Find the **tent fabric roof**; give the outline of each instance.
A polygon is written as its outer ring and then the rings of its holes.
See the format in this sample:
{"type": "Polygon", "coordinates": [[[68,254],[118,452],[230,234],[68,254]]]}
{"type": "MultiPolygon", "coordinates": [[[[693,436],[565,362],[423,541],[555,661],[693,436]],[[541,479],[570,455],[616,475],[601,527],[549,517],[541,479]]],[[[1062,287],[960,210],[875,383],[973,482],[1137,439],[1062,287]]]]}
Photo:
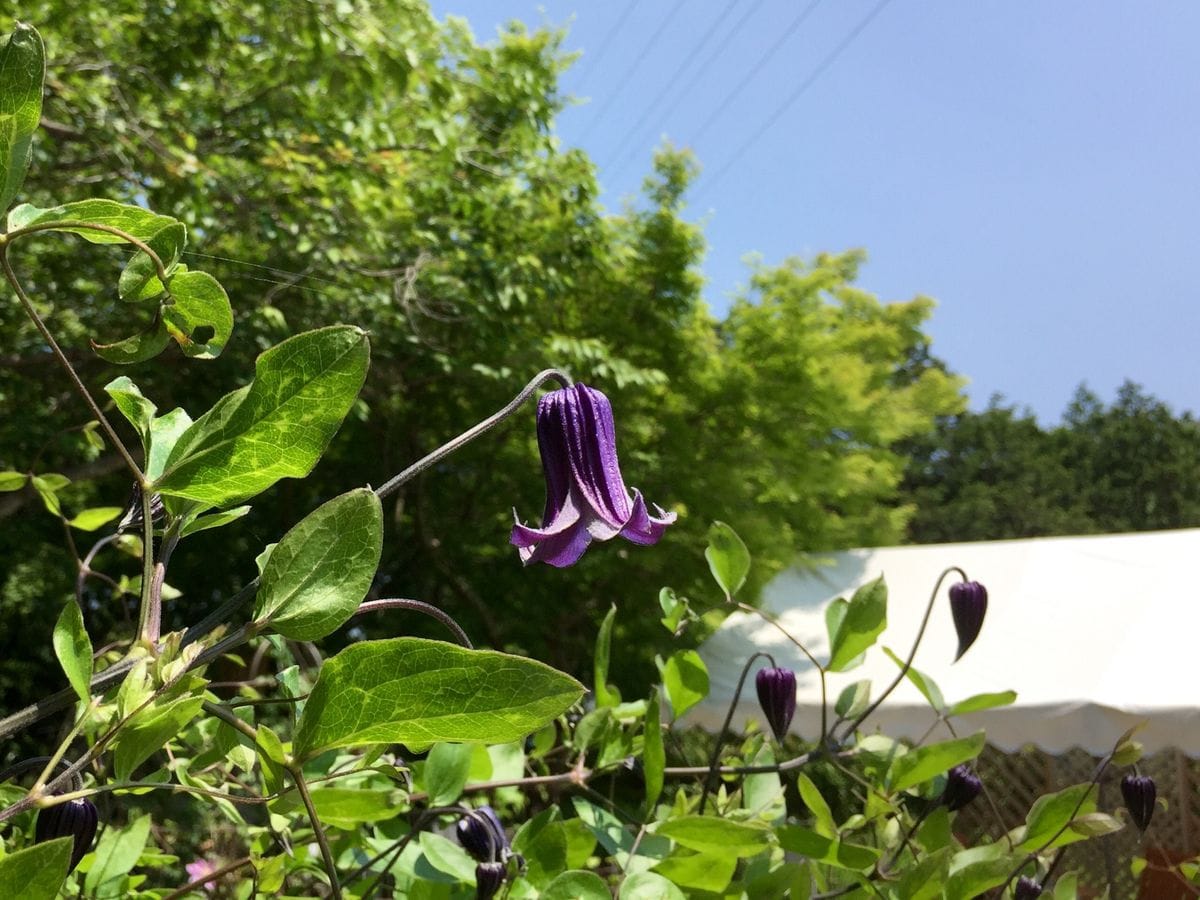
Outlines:
{"type": "MultiPolygon", "coordinates": [[[[1016,690],[1016,704],[950,720],[959,734],[985,728],[990,743],[1009,752],[1031,744],[1055,755],[1078,746],[1097,756],[1107,753],[1126,728],[1145,722],[1136,737],[1150,753],[1171,747],[1200,758],[1200,597],[1191,567],[1200,557],[1200,529],[1143,533],[862,549],[830,554],[809,570],[790,569],[765,588],[762,606],[819,659],[829,658],[824,609],[834,597],[846,596],[882,573],[889,588],[887,627],[860,667],[827,676],[830,710],[843,686],[870,678],[874,699],[900,671],[879,647],[885,644],[902,659],[908,656],[932,588],[943,569],[956,565],[989,589],[989,610],[978,640],[956,665],[952,663],[957,643],[947,596],[954,574],[944,582],[914,665],[937,683],[949,705],[976,694],[1016,690]]],[[[821,690],[816,670],[778,630],[758,616],[736,612],[699,648],[712,681],[709,698],[687,714],[683,723],[719,729],[745,661],[756,650],[770,652],[778,664],[796,670],[799,696],[792,731],[813,740],[820,732],[821,690]]],[[[937,722],[935,713],[907,679],[862,726],[917,741],[937,722]]],[[[748,679],[733,722],[739,726],[752,716],[761,720],[752,679],[748,679]]],[[[935,736],[950,737],[943,725],[935,736]]]]}

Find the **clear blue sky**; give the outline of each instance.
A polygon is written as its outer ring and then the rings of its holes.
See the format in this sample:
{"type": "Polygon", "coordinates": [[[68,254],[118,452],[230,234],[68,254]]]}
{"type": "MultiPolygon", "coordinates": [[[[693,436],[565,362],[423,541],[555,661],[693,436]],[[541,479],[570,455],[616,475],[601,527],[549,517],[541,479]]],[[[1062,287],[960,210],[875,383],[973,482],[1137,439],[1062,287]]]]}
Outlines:
{"type": "Polygon", "coordinates": [[[930,326],[935,353],[971,380],[972,407],[981,408],[995,391],[1053,423],[1083,380],[1107,401],[1127,376],[1180,411],[1200,409],[1200,51],[1200,4],[1189,0],[1047,3],[1027,0],[749,0],[433,0],[434,14],[466,16],[479,40],[490,40],[506,19],[569,27],[566,47],[584,54],[564,78],[563,90],[582,101],[559,117],[558,132],[565,144],[584,147],[596,162],[609,209],[636,191],[662,138],[693,149],[704,169],[689,197],[688,217],[703,220],[708,241],[706,300],[720,313],[748,272],[741,257],[754,251],[773,264],[789,255],[861,247],[870,255],[859,285],[892,301],[924,293],[939,302],[930,326]]]}

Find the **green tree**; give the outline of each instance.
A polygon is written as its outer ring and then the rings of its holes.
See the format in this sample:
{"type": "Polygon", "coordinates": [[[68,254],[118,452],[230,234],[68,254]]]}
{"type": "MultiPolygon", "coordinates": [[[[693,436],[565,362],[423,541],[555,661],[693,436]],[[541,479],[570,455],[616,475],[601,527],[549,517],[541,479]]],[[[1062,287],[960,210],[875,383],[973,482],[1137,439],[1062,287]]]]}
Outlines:
{"type": "MultiPolygon", "coordinates": [[[[614,547],[587,556],[571,575],[544,567],[521,572],[507,538],[514,507],[528,521],[541,511],[543,489],[530,415],[415,481],[384,510],[391,526],[373,596],[411,596],[447,607],[483,642],[532,653],[570,672],[587,668],[591,629],[613,600],[652,608],[659,584],[699,590],[708,521],[728,517],[759,549],[746,596],[801,550],[898,540],[908,511],[896,501],[902,460],[891,447],[960,408],[958,381],[926,362],[928,300],[886,305],[853,286],[860,258],[855,254],[757,269],[750,290],[722,322],[702,303],[701,230],[686,218],[685,197],[697,165],[687,154],[664,148],[641,196],[614,215],[600,209],[592,161],[554,136],[559,74],[569,63],[560,32],[513,25],[490,44],[478,44],[463,20],[436,21],[418,0],[270,4],[181,0],[166,8],[123,0],[31,0],[21,15],[43,26],[51,63],[41,136],[26,191],[31,202],[61,202],[65,186],[178,213],[192,233],[190,263],[214,273],[229,292],[238,315],[233,339],[220,359],[175,378],[175,361],[127,370],[159,408],[199,411],[240,382],[257,352],[291,333],[341,320],[371,332],[373,363],[359,403],[312,479],[278,484],[241,522],[197,538],[172,561],[173,578],[193,591],[166,609],[166,628],[187,620],[254,576],[251,570],[214,570],[210,557],[249,559],[307,511],[356,484],[376,484],[506,402],[534,371],[555,364],[611,394],[627,478],[650,498],[684,513],[659,554],[614,547]]],[[[67,502],[122,502],[128,490],[113,452],[88,444],[86,413],[64,388],[37,335],[8,303],[0,311],[8,341],[0,397],[16,413],[0,421],[0,463],[19,470],[64,471],[76,478],[67,502]]],[[[123,255],[60,240],[22,246],[18,263],[88,384],[103,385],[119,371],[87,350],[87,340],[113,341],[142,326],[112,297],[110,284],[123,255]]],[[[29,494],[7,498],[0,515],[31,517],[29,528],[4,528],[4,559],[52,555],[63,572],[73,571],[57,522],[36,514],[29,494]]],[[[0,604],[24,626],[50,628],[30,596],[61,596],[60,583],[9,567],[0,604]]],[[[631,683],[649,671],[654,650],[664,639],[652,616],[623,616],[616,636],[639,648],[640,667],[614,675],[631,683]]],[[[123,637],[128,609],[99,584],[87,615],[98,636],[123,637]]],[[[375,632],[441,634],[399,611],[362,626],[375,632]]],[[[121,571],[115,550],[97,563],[121,571]]],[[[11,680],[0,704],[15,704],[11,680]]]]}

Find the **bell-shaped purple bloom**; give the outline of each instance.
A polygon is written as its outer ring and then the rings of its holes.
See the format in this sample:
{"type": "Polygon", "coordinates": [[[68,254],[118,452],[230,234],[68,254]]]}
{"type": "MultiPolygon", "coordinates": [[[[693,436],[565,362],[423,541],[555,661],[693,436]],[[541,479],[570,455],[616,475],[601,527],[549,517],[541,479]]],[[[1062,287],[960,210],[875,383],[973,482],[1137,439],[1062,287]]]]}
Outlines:
{"type": "Polygon", "coordinates": [[[1015,887],[1014,894],[1015,900],[1033,900],[1043,894],[1043,885],[1032,877],[1022,875],[1018,879],[1015,887]]]}
{"type": "Polygon", "coordinates": [[[494,810],[487,804],[460,818],[456,828],[459,841],[465,850],[478,862],[506,861],[510,854],[509,843],[502,824],[494,810]]]}
{"type": "Polygon", "coordinates": [[[619,535],[634,543],[648,545],[656,543],[677,516],[655,506],[656,515],[651,515],[640,492],[626,488],[618,462],[611,404],[604,394],[578,382],[571,387],[549,392],[540,398],[536,414],[538,441],[547,485],[547,496],[541,529],[528,527],[516,520],[510,540],[519,550],[522,563],[544,562],[557,568],[575,564],[592,540],[604,541],[619,535]]]}
{"type": "Polygon", "coordinates": [[[1148,776],[1129,774],[1122,778],[1120,787],[1126,807],[1133,822],[1141,831],[1145,831],[1149,825],[1155,808],[1156,798],[1156,785],[1153,779],[1148,776]]]}
{"type": "Polygon", "coordinates": [[[947,780],[942,797],[942,801],[950,812],[958,811],[972,802],[982,792],[982,781],[967,765],[960,765],[951,769],[947,774],[947,780]]]}
{"type": "Polygon", "coordinates": [[[67,871],[73,871],[83,857],[90,849],[96,834],[98,823],[98,812],[96,806],[87,798],[79,798],[39,810],[35,828],[35,842],[39,843],[69,836],[74,838],[73,847],[67,871]]]}
{"type": "Polygon", "coordinates": [[[953,584],[949,590],[952,616],[959,641],[955,662],[962,657],[974,642],[980,633],[986,612],[988,599],[986,588],[978,582],[968,581],[953,584]]]}
{"type": "Polygon", "coordinates": [[[756,676],[756,687],[761,709],[777,740],[782,742],[788,732],[796,707],[796,677],[791,669],[767,667],[760,670],[756,676]]]}

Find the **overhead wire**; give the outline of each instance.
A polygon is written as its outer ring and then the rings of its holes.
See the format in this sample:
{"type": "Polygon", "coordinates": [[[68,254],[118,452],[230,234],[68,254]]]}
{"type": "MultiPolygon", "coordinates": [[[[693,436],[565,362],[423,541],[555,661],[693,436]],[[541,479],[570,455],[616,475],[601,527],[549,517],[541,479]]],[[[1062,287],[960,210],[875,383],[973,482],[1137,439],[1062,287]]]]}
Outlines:
{"type": "Polygon", "coordinates": [[[892,0],[880,0],[875,5],[814,69],[800,84],[768,117],[762,124],[747,140],[742,143],[732,157],[712,176],[701,183],[697,191],[697,196],[712,188],[740,159],[783,115],[800,97],[804,95],[863,32],[892,0]]]}
{"type": "Polygon", "coordinates": [[[757,62],[709,115],[692,136],[690,144],[695,145],[711,126],[716,123],[736,98],[757,75],[817,8],[823,0],[814,0],[797,16],[766,53],[757,62]]]}
{"type": "Polygon", "coordinates": [[[608,95],[603,105],[591,119],[576,141],[581,144],[605,115],[619,96],[623,88],[640,66],[672,20],[683,6],[687,0],[677,0],[663,20],[638,53],[633,62],[625,71],[618,80],[615,86],[608,89],[608,95]]]}
{"type": "MultiPolygon", "coordinates": [[[[635,140],[638,133],[686,73],[690,73],[695,66],[700,54],[724,22],[736,8],[736,2],[725,7],[700,40],[687,55],[687,62],[676,69],[671,79],[655,96],[634,125],[630,127],[618,142],[616,148],[601,170],[613,175],[621,172],[637,152],[636,143],[622,159],[622,152],[628,143],[635,140]],[[619,167],[610,170],[610,164],[620,160],[619,167]]],[[[741,18],[725,36],[726,43],[734,39],[740,30],[765,0],[759,0],[749,6],[741,18]]],[[[719,43],[714,51],[701,63],[697,71],[704,72],[724,47],[719,43]]]]}
{"type": "Polygon", "coordinates": [[[638,0],[630,0],[626,5],[602,40],[598,50],[594,55],[585,58],[584,66],[580,73],[578,84],[580,88],[587,80],[611,46],[616,35],[626,20],[638,0]]]}

